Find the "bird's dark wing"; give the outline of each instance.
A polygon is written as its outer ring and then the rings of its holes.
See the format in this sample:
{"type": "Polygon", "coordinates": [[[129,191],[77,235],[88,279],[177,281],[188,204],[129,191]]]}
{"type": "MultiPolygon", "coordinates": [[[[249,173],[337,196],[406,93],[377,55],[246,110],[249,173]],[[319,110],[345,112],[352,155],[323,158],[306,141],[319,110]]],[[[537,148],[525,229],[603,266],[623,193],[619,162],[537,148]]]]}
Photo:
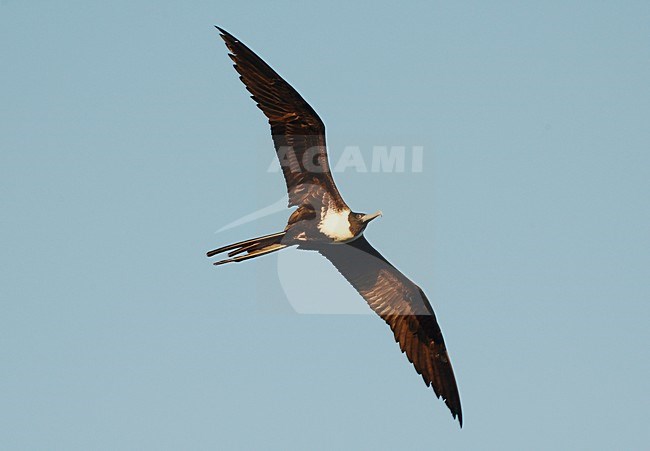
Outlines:
{"type": "Polygon", "coordinates": [[[236,38],[221,28],[217,27],[230,52],[229,56],[233,61],[240,78],[269,121],[274,142],[287,185],[290,206],[311,205],[322,207],[323,197],[340,209],[347,207],[334,183],[328,163],[325,140],[325,126],[314,110],[295,90],[258,56],[236,38]]]}
{"type": "Polygon", "coordinates": [[[442,397],[454,417],[458,419],[462,427],[462,415],[460,399],[452,367],[441,332],[431,305],[422,290],[393,266],[362,236],[348,244],[323,246],[317,250],[330,261],[361,295],[375,312],[390,326],[401,349],[413,364],[417,372],[421,374],[427,386],[431,385],[437,396],[442,397]]]}

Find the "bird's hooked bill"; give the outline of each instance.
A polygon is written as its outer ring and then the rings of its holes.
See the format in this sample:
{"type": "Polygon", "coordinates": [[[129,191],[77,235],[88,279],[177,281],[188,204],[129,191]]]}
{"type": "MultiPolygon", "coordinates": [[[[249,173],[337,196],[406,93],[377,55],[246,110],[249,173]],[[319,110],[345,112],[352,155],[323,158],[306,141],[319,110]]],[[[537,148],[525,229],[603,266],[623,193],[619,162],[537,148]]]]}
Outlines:
{"type": "Polygon", "coordinates": [[[383,215],[384,214],[380,211],[377,212],[372,214],[367,214],[361,217],[361,220],[365,223],[370,221],[374,219],[383,215]]]}

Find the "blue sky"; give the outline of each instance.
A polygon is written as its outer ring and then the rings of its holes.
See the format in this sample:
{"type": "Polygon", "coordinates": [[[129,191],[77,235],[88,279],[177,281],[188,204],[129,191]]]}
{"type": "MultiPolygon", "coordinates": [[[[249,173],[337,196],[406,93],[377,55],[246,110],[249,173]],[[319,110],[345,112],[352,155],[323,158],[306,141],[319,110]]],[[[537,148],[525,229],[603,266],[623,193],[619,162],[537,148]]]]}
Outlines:
{"type": "Polygon", "coordinates": [[[56,2],[5,0],[0,3],[0,105],[0,363],[0,441],[3,449],[512,449],[640,449],[648,445],[650,273],[650,44],[650,5],[646,2],[380,2],[351,4],[346,2],[56,2]],[[385,212],[367,231],[367,238],[429,293],[445,336],[458,379],[466,424],[462,431],[400,353],[386,325],[373,315],[297,315],[282,264],[289,262],[336,285],[336,302],[363,306],[363,300],[314,255],[298,251],[214,269],[203,253],[212,247],[282,229],[287,215],[282,212],[215,234],[222,226],[279,200],[285,191],[280,174],[267,172],[273,152],[267,125],[233,71],[213,24],[222,25],[254,49],[303,94],[325,121],[333,160],[354,145],[368,158],[374,146],[422,146],[423,171],[415,173],[338,172],[334,177],[354,210],[385,212]]]}

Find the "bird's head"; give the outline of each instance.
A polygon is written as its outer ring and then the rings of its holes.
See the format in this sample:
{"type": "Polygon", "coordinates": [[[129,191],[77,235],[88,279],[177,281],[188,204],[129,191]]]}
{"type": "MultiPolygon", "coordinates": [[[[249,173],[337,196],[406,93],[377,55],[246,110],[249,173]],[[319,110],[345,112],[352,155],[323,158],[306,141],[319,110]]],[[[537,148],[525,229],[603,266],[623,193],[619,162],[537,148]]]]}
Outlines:
{"type": "Polygon", "coordinates": [[[354,212],[350,212],[349,217],[350,228],[353,234],[357,235],[363,231],[371,221],[381,216],[383,212],[379,211],[372,214],[358,213],[354,212]]]}

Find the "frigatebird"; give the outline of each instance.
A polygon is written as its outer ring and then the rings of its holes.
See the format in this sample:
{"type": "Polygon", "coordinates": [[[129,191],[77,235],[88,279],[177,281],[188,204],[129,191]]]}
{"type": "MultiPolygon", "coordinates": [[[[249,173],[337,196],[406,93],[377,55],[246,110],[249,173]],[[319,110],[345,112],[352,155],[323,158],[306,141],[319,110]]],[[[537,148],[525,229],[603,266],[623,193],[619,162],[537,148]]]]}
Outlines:
{"type": "Polygon", "coordinates": [[[380,216],[381,212],[370,214],[353,212],[344,201],[335,184],[329,167],[325,139],[325,126],[317,114],[299,93],[248,47],[228,32],[217,26],[243,83],[269,122],[276,152],[280,161],[287,188],[290,207],[297,207],[290,216],[284,231],[231,244],[208,252],[208,258],[228,251],[229,258],[213,263],[217,265],[243,261],[271,253],[292,246],[305,250],[316,251],[328,259],[367,302],[370,307],[389,325],[400,347],[428,386],[432,386],[437,397],[442,398],[462,428],[462,414],[459,394],[452,367],[434,311],[422,289],[387,261],[365,238],[364,231],[370,222],[380,216]]]}

